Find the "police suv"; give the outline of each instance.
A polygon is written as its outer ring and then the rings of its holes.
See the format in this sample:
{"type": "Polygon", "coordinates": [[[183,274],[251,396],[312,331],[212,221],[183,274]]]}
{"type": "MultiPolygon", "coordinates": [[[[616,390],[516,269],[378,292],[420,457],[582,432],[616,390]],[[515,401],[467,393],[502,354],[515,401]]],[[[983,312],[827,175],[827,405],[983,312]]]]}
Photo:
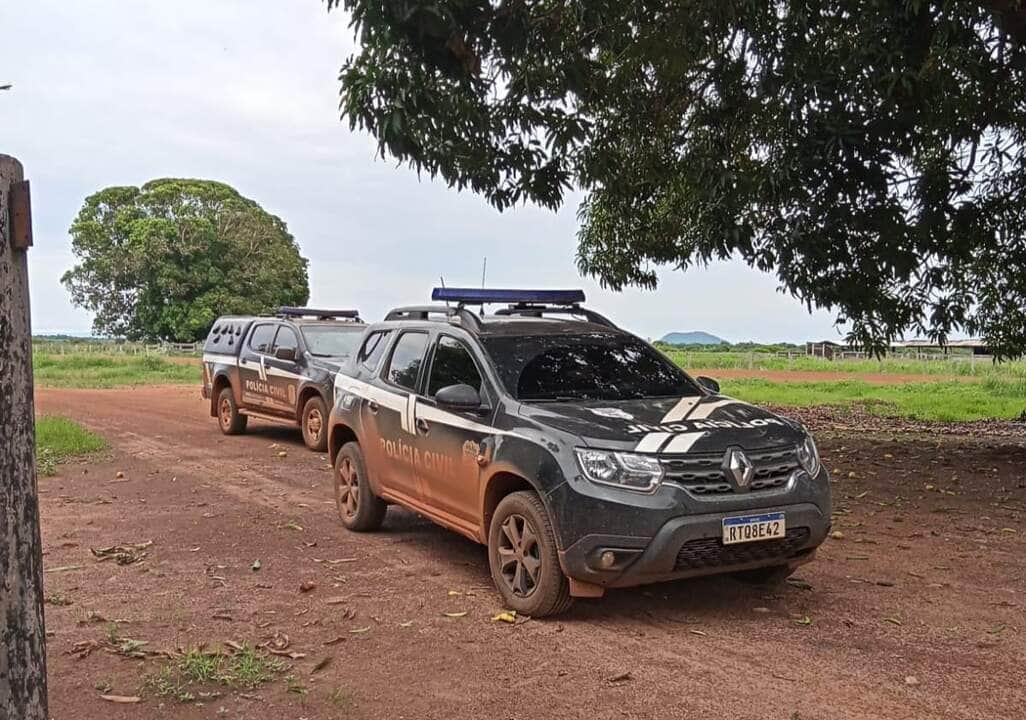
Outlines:
{"type": "Polygon", "coordinates": [[[360,348],[337,376],[329,433],[329,453],[335,469],[335,500],[342,523],[353,531],[370,531],[381,526],[388,504],[397,503],[487,546],[491,575],[508,608],[540,617],[564,611],[575,596],[598,597],[611,588],[724,572],[755,582],[778,582],[810,559],[829,531],[831,498],[828,477],[811,436],[796,422],[720,394],[715,380],[691,377],[654,348],[584,306],[582,291],[525,291],[440,288],[431,297],[454,304],[398,308],[367,328],[360,348]],[[486,316],[484,304],[506,305],[486,316]]]}
{"type": "Polygon", "coordinates": [[[276,317],[221,317],[214,324],[205,343],[203,353],[203,397],[210,400],[210,414],[218,419],[221,432],[231,435],[244,432],[249,417],[301,426],[305,444],[313,450],[324,451],[327,447],[327,417],[333,401],[334,377],[341,363],[356,349],[365,326],[356,310],[322,310],[306,308],[282,307],[276,317]]]}

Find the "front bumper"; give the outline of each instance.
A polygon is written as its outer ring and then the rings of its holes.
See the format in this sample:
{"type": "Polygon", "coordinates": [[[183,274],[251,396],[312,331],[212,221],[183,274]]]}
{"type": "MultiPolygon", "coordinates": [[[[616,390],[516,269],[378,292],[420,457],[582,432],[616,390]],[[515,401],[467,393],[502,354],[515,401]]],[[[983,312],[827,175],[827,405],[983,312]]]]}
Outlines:
{"type": "Polygon", "coordinates": [[[605,587],[625,587],[684,578],[778,565],[797,565],[812,559],[815,550],[823,541],[830,529],[830,517],[812,502],[763,508],[760,512],[784,511],[788,537],[778,540],[767,540],[723,546],[721,539],[721,522],[724,517],[747,514],[743,512],[721,512],[671,518],[651,538],[603,534],[585,535],[559,554],[565,574],[577,580],[605,587]],[[599,557],[607,550],[613,552],[617,560],[612,567],[602,568],[599,557]]]}

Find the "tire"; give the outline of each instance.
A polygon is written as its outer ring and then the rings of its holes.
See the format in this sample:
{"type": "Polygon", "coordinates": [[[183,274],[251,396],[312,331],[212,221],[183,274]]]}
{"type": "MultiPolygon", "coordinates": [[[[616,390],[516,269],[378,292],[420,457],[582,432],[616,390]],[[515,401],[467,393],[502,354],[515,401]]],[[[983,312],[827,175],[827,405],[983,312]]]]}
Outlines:
{"type": "Polygon", "coordinates": [[[369,484],[366,467],[360,446],[355,442],[350,442],[343,445],[336,458],[334,473],[334,481],[336,508],[342,524],[351,531],[362,532],[374,531],[380,528],[387,511],[387,504],[375,495],[369,484]]]}
{"type": "Polygon", "coordinates": [[[559,564],[555,539],[548,513],[538,496],[532,492],[520,491],[512,493],[501,500],[494,512],[489,529],[488,546],[489,563],[493,581],[507,607],[527,616],[541,617],[559,614],[567,610],[572,603],[568,581],[559,564]]]}
{"type": "Polygon", "coordinates": [[[222,433],[226,435],[237,435],[245,432],[248,418],[239,412],[231,386],[222,389],[218,396],[216,409],[219,427],[222,433]]]}
{"type": "Polygon", "coordinates": [[[778,585],[782,583],[796,571],[797,567],[785,566],[773,566],[740,571],[735,572],[731,574],[734,579],[745,584],[772,586],[778,585]]]}
{"type": "Polygon", "coordinates": [[[318,452],[323,452],[327,450],[328,438],[328,415],[325,401],[318,395],[313,395],[304,405],[301,418],[301,425],[304,442],[309,449],[318,452]]]}

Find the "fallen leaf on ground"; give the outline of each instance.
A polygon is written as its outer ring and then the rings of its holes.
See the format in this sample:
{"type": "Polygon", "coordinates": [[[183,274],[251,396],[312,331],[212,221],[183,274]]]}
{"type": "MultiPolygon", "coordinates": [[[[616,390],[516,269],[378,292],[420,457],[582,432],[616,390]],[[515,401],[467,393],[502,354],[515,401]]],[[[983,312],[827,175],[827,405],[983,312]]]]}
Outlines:
{"type": "Polygon", "coordinates": [[[315,673],[323,669],[330,664],[332,660],[332,656],[326,656],[316,664],[314,666],[311,671],[311,674],[315,673]]]}
{"type": "Polygon", "coordinates": [[[358,628],[352,629],[349,632],[353,634],[360,634],[368,632],[372,628],[369,626],[366,626],[358,628]]]}
{"type": "Polygon", "coordinates": [[[66,566],[61,566],[52,568],[48,568],[43,571],[45,572],[64,572],[76,570],[86,567],[82,565],[68,565],[66,566]]]}
{"type": "Polygon", "coordinates": [[[300,592],[305,593],[310,591],[316,588],[316,583],[310,581],[306,581],[301,583],[299,587],[300,592]]]}
{"type": "Polygon", "coordinates": [[[627,671],[612,677],[607,678],[607,682],[614,683],[626,682],[633,679],[632,673],[629,671],[627,671]]]}
{"type": "Polygon", "coordinates": [[[902,622],[898,619],[893,617],[884,617],[882,621],[898,626],[902,626],[902,622]]]}
{"type": "Polygon", "coordinates": [[[261,566],[261,561],[258,559],[253,561],[251,565],[251,569],[252,571],[256,571],[260,570],[261,566]]]}
{"type": "Polygon", "coordinates": [[[517,615],[515,610],[513,611],[503,611],[490,618],[494,622],[515,623],[517,615]]]}
{"type": "Polygon", "coordinates": [[[707,633],[703,631],[694,629],[689,630],[690,633],[699,636],[707,636],[707,633]]]}
{"type": "Polygon", "coordinates": [[[399,627],[406,628],[412,627],[414,623],[413,621],[405,621],[407,622],[403,622],[399,623],[399,627]]]}
{"type": "Polygon", "coordinates": [[[798,625],[807,626],[812,625],[813,621],[810,616],[806,615],[799,618],[794,619],[793,622],[798,625]]]}
{"type": "Polygon", "coordinates": [[[323,643],[326,646],[338,644],[346,639],[342,636],[337,636],[323,643]]]}
{"type": "Polygon", "coordinates": [[[456,612],[444,612],[443,615],[450,618],[458,618],[466,616],[468,613],[468,611],[460,611],[456,612]]]}

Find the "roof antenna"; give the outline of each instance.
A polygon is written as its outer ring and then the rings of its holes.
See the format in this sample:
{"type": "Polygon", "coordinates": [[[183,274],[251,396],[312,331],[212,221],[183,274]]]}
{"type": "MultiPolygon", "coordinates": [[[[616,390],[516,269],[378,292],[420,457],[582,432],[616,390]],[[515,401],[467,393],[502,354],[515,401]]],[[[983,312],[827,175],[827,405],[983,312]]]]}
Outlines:
{"type": "MultiPolygon", "coordinates": [[[[440,279],[441,287],[445,288],[444,276],[440,275],[440,279]]],[[[448,310],[449,306],[450,308],[448,300],[445,300],[445,303],[448,310]]]]}
{"type": "Polygon", "coordinates": [[[481,286],[483,290],[485,288],[485,284],[487,265],[487,255],[483,259],[482,271],[481,282],[481,286]]]}

